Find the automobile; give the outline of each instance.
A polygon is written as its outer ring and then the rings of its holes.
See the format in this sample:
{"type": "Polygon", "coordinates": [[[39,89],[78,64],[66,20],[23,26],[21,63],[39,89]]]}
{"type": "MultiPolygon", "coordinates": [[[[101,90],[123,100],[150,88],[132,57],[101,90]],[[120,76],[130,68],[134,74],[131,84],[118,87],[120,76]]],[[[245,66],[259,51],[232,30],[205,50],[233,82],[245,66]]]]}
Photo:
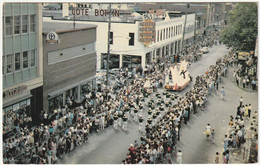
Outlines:
{"type": "Polygon", "coordinates": [[[114,68],[110,70],[109,73],[113,75],[119,74],[119,68],[114,68]]]}
{"type": "Polygon", "coordinates": [[[55,10],[61,10],[61,5],[55,4],[49,4],[45,6],[44,5],[44,9],[55,10]]]}
{"type": "Polygon", "coordinates": [[[203,47],[200,49],[200,53],[201,52],[204,54],[209,52],[209,51],[208,47],[203,47]]]}

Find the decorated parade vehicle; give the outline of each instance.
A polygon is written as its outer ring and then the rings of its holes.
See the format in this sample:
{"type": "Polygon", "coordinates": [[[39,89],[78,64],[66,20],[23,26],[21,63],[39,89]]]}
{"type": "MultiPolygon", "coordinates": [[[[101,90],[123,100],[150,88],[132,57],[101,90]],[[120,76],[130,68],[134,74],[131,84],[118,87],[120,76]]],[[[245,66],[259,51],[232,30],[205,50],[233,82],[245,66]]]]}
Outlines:
{"type": "Polygon", "coordinates": [[[187,71],[188,63],[185,61],[181,61],[183,62],[179,63],[176,65],[169,67],[167,71],[166,70],[165,83],[164,87],[166,90],[181,91],[188,86],[191,82],[191,80],[189,72],[187,71]]]}

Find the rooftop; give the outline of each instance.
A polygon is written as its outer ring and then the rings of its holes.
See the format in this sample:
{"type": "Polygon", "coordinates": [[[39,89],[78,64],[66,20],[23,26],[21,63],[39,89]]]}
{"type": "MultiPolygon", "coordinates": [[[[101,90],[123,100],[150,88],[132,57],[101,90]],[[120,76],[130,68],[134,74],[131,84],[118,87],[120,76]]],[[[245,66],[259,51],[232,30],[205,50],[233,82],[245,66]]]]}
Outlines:
{"type": "Polygon", "coordinates": [[[53,31],[57,33],[63,33],[75,31],[85,30],[94,28],[98,27],[96,25],[88,24],[75,24],[75,28],[74,30],[73,23],[69,24],[67,23],[57,22],[53,22],[43,21],[43,27],[42,31],[43,33],[47,33],[51,31],[53,31]]]}

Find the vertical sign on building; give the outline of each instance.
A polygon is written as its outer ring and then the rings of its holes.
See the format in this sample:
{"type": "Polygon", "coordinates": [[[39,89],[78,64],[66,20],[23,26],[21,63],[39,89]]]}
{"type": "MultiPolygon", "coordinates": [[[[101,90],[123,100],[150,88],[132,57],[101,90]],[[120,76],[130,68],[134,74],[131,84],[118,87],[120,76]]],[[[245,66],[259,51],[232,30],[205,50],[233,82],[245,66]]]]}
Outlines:
{"type": "Polygon", "coordinates": [[[149,19],[145,19],[144,21],[139,24],[139,41],[143,43],[146,46],[150,45],[151,43],[155,41],[155,22],[152,21],[154,20],[149,19]]]}

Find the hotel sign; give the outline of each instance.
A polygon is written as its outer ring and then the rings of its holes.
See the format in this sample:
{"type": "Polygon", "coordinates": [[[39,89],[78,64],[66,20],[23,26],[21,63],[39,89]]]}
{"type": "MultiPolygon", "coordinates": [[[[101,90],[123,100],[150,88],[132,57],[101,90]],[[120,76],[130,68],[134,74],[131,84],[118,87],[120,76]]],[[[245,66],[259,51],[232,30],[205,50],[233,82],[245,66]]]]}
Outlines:
{"type": "Polygon", "coordinates": [[[144,21],[139,24],[139,40],[141,43],[142,41],[145,46],[151,45],[150,44],[155,41],[155,22],[152,21],[154,20],[149,19],[145,19],[144,21]]]}
{"type": "Polygon", "coordinates": [[[3,97],[4,99],[18,94],[26,90],[27,90],[27,86],[26,85],[22,85],[5,91],[3,93],[3,97]]]}

